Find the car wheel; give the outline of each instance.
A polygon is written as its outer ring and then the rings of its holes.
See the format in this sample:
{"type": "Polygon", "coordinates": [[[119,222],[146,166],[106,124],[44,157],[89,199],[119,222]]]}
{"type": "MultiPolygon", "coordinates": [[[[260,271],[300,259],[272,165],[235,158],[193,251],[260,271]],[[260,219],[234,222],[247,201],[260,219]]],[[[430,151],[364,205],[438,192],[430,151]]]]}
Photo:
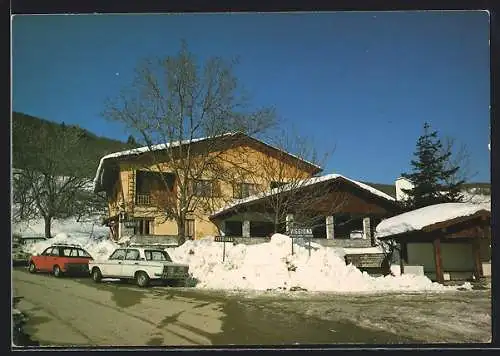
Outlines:
{"type": "Polygon", "coordinates": [[[30,273],[35,273],[37,270],[35,264],[32,262],[30,262],[28,269],[30,273]]]}
{"type": "Polygon", "coordinates": [[[149,279],[148,275],[144,272],[140,271],[141,272],[137,272],[136,277],[136,282],[139,287],[146,287],[149,283],[149,279]]]}
{"type": "Polygon", "coordinates": [[[56,264],[53,268],[53,275],[56,277],[60,277],[62,276],[62,272],[59,266],[57,265],[56,264]]]}
{"type": "Polygon", "coordinates": [[[94,268],[92,271],[92,280],[93,278],[94,282],[99,283],[101,281],[102,277],[102,276],[101,272],[99,268],[94,268]]]}

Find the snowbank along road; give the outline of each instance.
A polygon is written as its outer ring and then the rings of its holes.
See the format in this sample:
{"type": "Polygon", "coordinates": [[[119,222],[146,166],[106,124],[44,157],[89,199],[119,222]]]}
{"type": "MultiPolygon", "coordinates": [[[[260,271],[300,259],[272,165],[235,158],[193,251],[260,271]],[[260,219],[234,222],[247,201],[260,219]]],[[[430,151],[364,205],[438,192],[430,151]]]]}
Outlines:
{"type": "Polygon", "coordinates": [[[18,308],[29,315],[26,331],[42,345],[118,346],[191,345],[236,345],[325,344],[351,343],[364,344],[459,342],[491,342],[491,291],[466,291],[408,294],[339,294],[299,292],[293,293],[229,292],[158,287],[141,289],[133,285],[111,282],[95,284],[88,278],[56,278],[44,274],[31,275],[21,268],[13,271],[13,294],[24,298],[18,303],[18,308]]]}

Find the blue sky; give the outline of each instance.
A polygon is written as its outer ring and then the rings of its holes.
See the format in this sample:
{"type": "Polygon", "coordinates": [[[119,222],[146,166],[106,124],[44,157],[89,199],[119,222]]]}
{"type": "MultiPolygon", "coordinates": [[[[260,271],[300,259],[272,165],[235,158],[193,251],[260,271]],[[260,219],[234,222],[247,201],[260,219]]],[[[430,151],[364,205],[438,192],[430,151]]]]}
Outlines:
{"type": "Polygon", "coordinates": [[[489,16],[486,12],[367,12],[244,14],[63,15],[14,16],[12,26],[13,76],[13,110],[54,121],[80,125],[98,135],[125,140],[128,134],[122,127],[101,118],[106,98],[116,96],[121,89],[130,85],[135,67],[140,59],[177,53],[182,38],[186,40],[190,49],[201,59],[216,55],[230,59],[238,56],[241,61],[235,72],[243,85],[251,92],[253,105],[274,105],[280,118],[290,127],[313,140],[319,153],[336,149],[324,166],[324,173],[339,173],[354,179],[390,184],[403,172],[408,172],[416,143],[425,120],[444,137],[449,136],[466,145],[471,156],[471,169],[478,173],[472,180],[490,182],[490,154],[488,150],[490,114],[489,16]]]}

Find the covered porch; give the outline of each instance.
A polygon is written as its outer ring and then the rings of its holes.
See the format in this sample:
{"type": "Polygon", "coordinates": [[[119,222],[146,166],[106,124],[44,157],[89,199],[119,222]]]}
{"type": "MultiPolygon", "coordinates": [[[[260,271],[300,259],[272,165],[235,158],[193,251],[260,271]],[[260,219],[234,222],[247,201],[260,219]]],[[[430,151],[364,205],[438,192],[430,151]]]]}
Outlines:
{"type": "Polygon", "coordinates": [[[274,233],[280,233],[287,234],[294,225],[311,228],[314,240],[367,240],[368,244],[359,244],[365,246],[374,245],[374,227],[384,218],[399,213],[399,208],[393,198],[372,188],[368,189],[356,182],[338,175],[332,175],[327,179],[322,180],[310,185],[305,185],[297,189],[293,196],[293,204],[289,204],[286,209],[278,211],[271,201],[279,194],[287,194],[286,190],[271,194],[249,197],[242,202],[231,205],[210,216],[210,220],[215,224],[224,235],[247,238],[268,238],[274,233]],[[318,198],[310,199],[313,190],[324,192],[318,198]]]}
{"type": "MultiPolygon", "coordinates": [[[[378,237],[381,241],[392,240],[398,244],[401,252],[399,259],[400,273],[405,273],[405,265],[422,266],[426,276],[432,280],[440,283],[456,280],[478,280],[483,277],[491,276],[491,244],[490,211],[477,208],[477,211],[473,212],[466,216],[459,216],[427,224],[416,230],[407,231],[378,237]]],[[[423,210],[433,207],[432,206],[414,211],[423,210]]],[[[464,204],[462,203],[447,203],[451,204],[464,204]]],[[[425,210],[421,214],[426,215],[425,210]]],[[[438,205],[433,208],[439,209],[438,205]]],[[[390,221],[384,223],[390,224],[390,221]]]]}

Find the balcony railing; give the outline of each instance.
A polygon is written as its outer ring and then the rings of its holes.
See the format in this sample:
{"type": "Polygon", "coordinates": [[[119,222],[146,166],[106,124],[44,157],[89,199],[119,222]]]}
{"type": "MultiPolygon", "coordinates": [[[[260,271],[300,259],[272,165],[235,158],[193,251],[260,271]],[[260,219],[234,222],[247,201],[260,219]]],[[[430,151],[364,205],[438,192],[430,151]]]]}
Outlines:
{"type": "Polygon", "coordinates": [[[137,194],[136,197],[136,205],[149,206],[151,205],[151,196],[148,194],[137,194]]]}

